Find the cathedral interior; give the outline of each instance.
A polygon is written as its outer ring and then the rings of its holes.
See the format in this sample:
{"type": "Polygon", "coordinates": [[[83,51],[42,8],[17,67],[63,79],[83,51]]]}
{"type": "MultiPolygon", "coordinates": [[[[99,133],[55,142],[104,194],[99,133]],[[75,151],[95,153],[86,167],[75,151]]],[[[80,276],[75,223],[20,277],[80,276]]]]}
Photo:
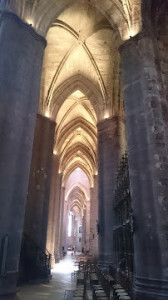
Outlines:
{"type": "Polygon", "coordinates": [[[158,300],[168,300],[168,0],[0,0],[0,7],[0,300],[34,300],[38,299],[51,300],[69,299],[158,300]],[[53,278],[52,271],[58,264],[75,257],[79,270],[73,273],[76,283],[72,297],[48,296],[43,292],[39,299],[33,293],[34,288],[44,282],[52,289],[53,278]],[[32,295],[25,299],[23,294],[19,294],[25,284],[29,284],[26,292],[32,290],[32,295]],[[90,297],[85,293],[89,284],[90,297]]]}

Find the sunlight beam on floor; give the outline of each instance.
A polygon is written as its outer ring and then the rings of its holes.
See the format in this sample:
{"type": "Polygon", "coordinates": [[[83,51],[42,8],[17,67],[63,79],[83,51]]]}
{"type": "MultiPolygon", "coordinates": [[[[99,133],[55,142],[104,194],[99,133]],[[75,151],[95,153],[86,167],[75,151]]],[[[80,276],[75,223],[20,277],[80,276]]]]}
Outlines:
{"type": "Polygon", "coordinates": [[[52,274],[56,273],[65,274],[69,274],[73,272],[78,270],[78,266],[75,266],[75,264],[71,257],[69,253],[68,253],[66,257],[64,258],[65,259],[56,264],[55,265],[52,271],[52,274]]]}

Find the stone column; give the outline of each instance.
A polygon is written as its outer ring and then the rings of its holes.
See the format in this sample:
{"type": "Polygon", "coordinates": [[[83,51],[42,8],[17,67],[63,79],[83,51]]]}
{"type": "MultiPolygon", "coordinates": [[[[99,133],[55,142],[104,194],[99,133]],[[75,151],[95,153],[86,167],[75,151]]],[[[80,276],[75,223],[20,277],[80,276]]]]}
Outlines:
{"type": "Polygon", "coordinates": [[[114,219],[113,214],[113,194],[115,186],[115,178],[120,156],[120,118],[116,116],[102,121],[98,125],[98,218],[99,234],[98,238],[99,242],[99,260],[105,265],[111,263],[113,259],[113,223],[114,219]]]}
{"type": "Polygon", "coordinates": [[[90,248],[90,201],[87,201],[86,204],[86,244],[85,248],[86,246],[86,252],[87,250],[89,254],[90,248]]]}
{"type": "Polygon", "coordinates": [[[62,180],[62,173],[58,173],[57,185],[58,183],[57,190],[55,195],[56,207],[56,214],[55,219],[56,221],[54,227],[55,225],[55,251],[54,249],[55,257],[55,261],[58,262],[59,262],[60,258],[60,220],[61,202],[61,198],[62,180]]]}
{"type": "Polygon", "coordinates": [[[51,255],[51,267],[53,267],[55,263],[55,254],[54,256],[55,250],[55,242],[57,225],[59,214],[59,203],[60,183],[59,164],[59,159],[58,155],[53,155],[52,168],[51,182],[50,191],[49,211],[48,223],[47,236],[47,249],[51,255]]]}
{"type": "Polygon", "coordinates": [[[82,226],[82,232],[79,232],[79,227],[83,225],[83,220],[81,212],[81,210],[78,215],[77,222],[77,243],[78,251],[81,252],[82,252],[82,246],[84,246],[83,241],[84,240],[83,237],[84,228],[82,226]]]}
{"type": "Polygon", "coordinates": [[[16,285],[21,243],[28,183],[35,125],[39,96],[41,71],[44,49],[46,44],[45,40],[41,37],[29,26],[20,20],[16,15],[3,11],[0,15],[0,145],[0,239],[1,250],[3,254],[1,258],[0,269],[1,274],[0,279],[0,299],[15,299],[16,285]],[[2,246],[6,235],[7,250],[2,246]],[[6,267],[2,271],[2,265],[6,267]]]}
{"type": "Polygon", "coordinates": [[[161,87],[161,77],[158,71],[156,51],[154,41],[150,37],[140,34],[132,38],[121,47],[120,51],[121,55],[124,90],[124,98],[127,130],[128,148],[129,168],[132,202],[134,217],[134,299],[155,300],[168,299],[168,203],[167,198],[168,192],[167,188],[168,184],[167,168],[168,164],[168,156],[166,134],[166,125],[168,116],[168,112],[162,92],[161,87]]]}
{"type": "Polygon", "coordinates": [[[94,187],[92,188],[90,188],[90,255],[97,256],[98,254],[98,240],[97,229],[98,211],[98,187],[97,182],[98,176],[95,175],[94,178],[94,187]]]}
{"type": "Polygon", "coordinates": [[[80,235],[81,239],[82,243],[81,241],[82,246],[86,252],[86,209],[83,210],[82,225],[82,235],[81,237],[80,235]]]}
{"type": "Polygon", "coordinates": [[[45,251],[46,249],[47,228],[48,224],[48,214],[49,206],[50,190],[51,170],[52,166],[53,150],[55,130],[55,122],[45,117],[38,114],[37,116],[35,132],[31,165],[29,183],[27,202],[26,207],[25,222],[25,226],[24,230],[27,236],[31,238],[37,245],[45,251]]]}
{"type": "Polygon", "coordinates": [[[59,220],[59,246],[60,258],[62,258],[62,254],[63,238],[63,223],[64,209],[65,193],[65,187],[62,187],[61,190],[61,201],[60,205],[59,220]]]}
{"type": "Polygon", "coordinates": [[[64,246],[65,253],[67,250],[67,246],[68,230],[68,212],[67,201],[64,201],[64,214],[63,219],[64,217],[63,226],[63,242],[62,246],[64,246]]]}

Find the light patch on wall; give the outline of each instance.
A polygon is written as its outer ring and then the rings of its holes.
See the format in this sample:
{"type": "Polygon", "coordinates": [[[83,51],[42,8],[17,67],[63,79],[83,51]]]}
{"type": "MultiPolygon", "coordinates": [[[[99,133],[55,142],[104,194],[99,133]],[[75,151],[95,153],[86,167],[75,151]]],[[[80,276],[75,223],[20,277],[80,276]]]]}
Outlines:
{"type": "Polygon", "coordinates": [[[138,34],[139,32],[139,30],[137,30],[131,29],[127,31],[124,38],[122,39],[124,40],[128,40],[132,38],[138,34]]]}
{"type": "Polygon", "coordinates": [[[80,90],[76,90],[72,95],[78,98],[80,98],[84,97],[84,95],[80,90]]]}
{"type": "Polygon", "coordinates": [[[31,18],[27,18],[26,21],[27,24],[32,27],[34,26],[34,23],[32,19],[31,18]]]}
{"type": "Polygon", "coordinates": [[[50,118],[50,114],[48,108],[45,112],[45,117],[50,118]]]}
{"type": "Polygon", "coordinates": [[[70,211],[68,218],[68,237],[71,237],[72,233],[72,214],[70,211]]]}
{"type": "Polygon", "coordinates": [[[77,167],[79,168],[76,168],[77,171],[81,171],[81,168],[77,167]]]}
{"type": "Polygon", "coordinates": [[[109,113],[106,112],[104,116],[104,119],[108,119],[109,117],[109,113]]]}
{"type": "Polygon", "coordinates": [[[130,38],[135,36],[136,35],[134,30],[130,30],[129,35],[130,38]]]}

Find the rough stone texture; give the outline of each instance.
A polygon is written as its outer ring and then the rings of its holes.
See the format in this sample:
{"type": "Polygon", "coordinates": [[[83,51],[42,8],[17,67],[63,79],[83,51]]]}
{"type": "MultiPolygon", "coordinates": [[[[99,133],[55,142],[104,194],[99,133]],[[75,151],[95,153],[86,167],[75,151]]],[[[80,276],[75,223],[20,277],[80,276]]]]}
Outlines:
{"type": "Polygon", "coordinates": [[[117,116],[98,123],[98,203],[98,218],[99,230],[100,230],[98,238],[99,242],[99,260],[105,263],[112,262],[113,258],[113,231],[112,233],[113,225],[113,194],[115,186],[115,178],[120,156],[120,118],[117,116]]]}
{"type": "Polygon", "coordinates": [[[90,188],[90,255],[97,257],[98,253],[98,239],[97,230],[98,212],[98,176],[95,175],[94,178],[94,187],[92,188],[90,188]]]}
{"type": "MultiPolygon", "coordinates": [[[[23,227],[26,198],[32,149],[35,124],[39,95],[41,68],[45,43],[44,39],[39,36],[28,26],[23,23],[19,18],[12,14],[3,12],[0,16],[0,139],[1,143],[0,152],[0,244],[5,234],[9,235],[9,241],[6,264],[6,276],[0,278],[0,296],[3,300],[8,299],[6,294],[15,293],[20,251],[21,239],[23,227]]],[[[16,297],[11,295],[10,300],[16,297]]]]}
{"type": "Polygon", "coordinates": [[[140,34],[125,44],[121,49],[122,68],[123,76],[125,105],[128,145],[129,169],[133,210],[135,218],[134,247],[134,299],[154,300],[167,299],[168,295],[168,228],[167,215],[168,217],[167,192],[167,172],[168,160],[167,149],[166,128],[163,116],[162,105],[164,99],[160,92],[161,78],[156,65],[156,55],[155,42],[151,37],[140,34]]]}
{"type": "Polygon", "coordinates": [[[25,219],[25,225],[24,230],[27,235],[39,246],[45,251],[46,249],[47,228],[48,222],[48,215],[49,205],[50,189],[51,171],[52,163],[53,151],[55,128],[55,122],[47,118],[40,115],[37,115],[36,125],[34,139],[33,149],[29,182],[28,194],[27,201],[25,219]]]}
{"type": "Polygon", "coordinates": [[[0,300],[19,300],[19,298],[15,295],[17,294],[9,294],[11,295],[6,295],[0,296],[0,300]]]}

